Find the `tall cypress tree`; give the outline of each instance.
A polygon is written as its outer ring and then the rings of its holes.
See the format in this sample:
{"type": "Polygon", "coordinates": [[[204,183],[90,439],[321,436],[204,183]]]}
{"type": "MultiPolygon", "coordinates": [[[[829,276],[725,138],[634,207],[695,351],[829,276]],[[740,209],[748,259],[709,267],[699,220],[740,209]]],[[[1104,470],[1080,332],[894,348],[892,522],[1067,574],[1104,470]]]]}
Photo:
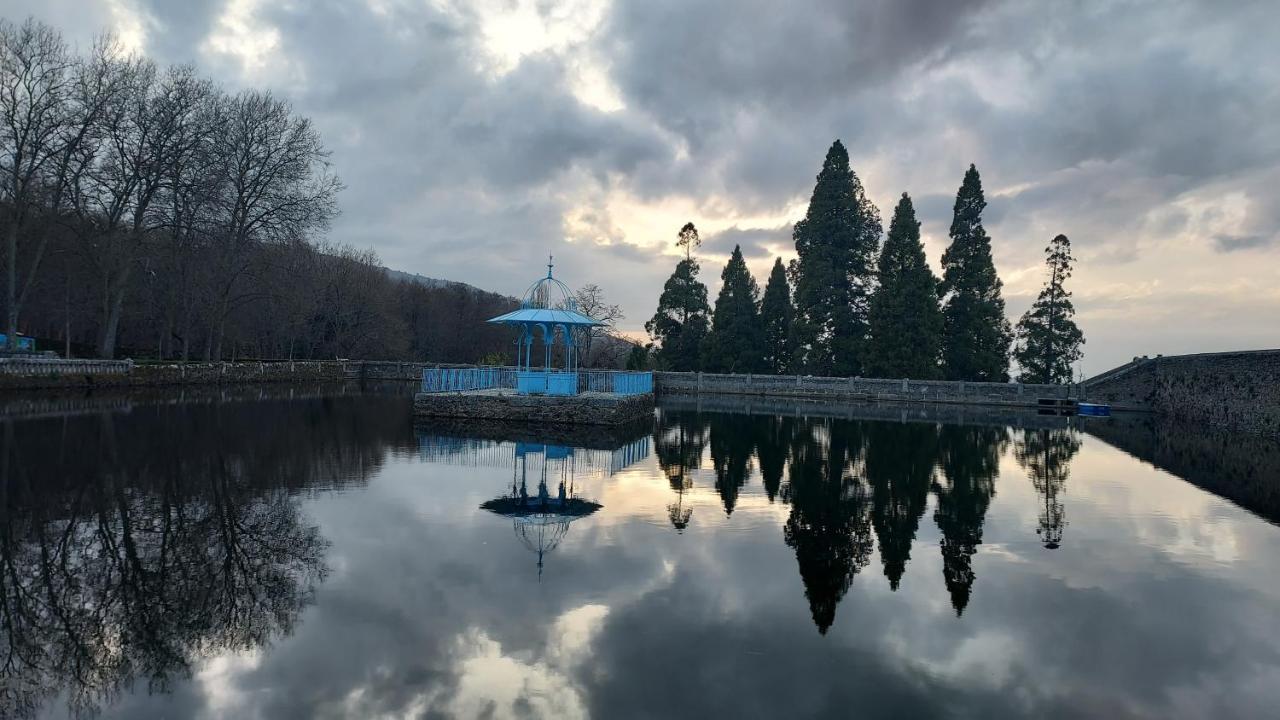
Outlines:
{"type": "Polygon", "coordinates": [[[722,283],[712,318],[712,326],[703,359],[703,367],[713,372],[749,373],[759,371],[761,365],[763,334],[757,311],[759,292],[757,284],[747,267],[739,246],[735,246],[731,256],[722,273],[722,283]]]}
{"type": "Polygon", "coordinates": [[[774,374],[781,374],[789,371],[794,351],[793,336],[794,311],[785,269],[779,257],[775,262],[764,291],[760,306],[760,322],[763,333],[763,369],[774,374]]]}
{"type": "Polygon", "coordinates": [[[700,368],[700,352],[708,330],[709,309],[706,286],[698,280],[699,264],[693,257],[693,251],[700,243],[696,229],[691,222],[680,230],[677,245],[686,249],[686,258],[678,262],[675,270],[665,283],[655,315],[645,325],[647,332],[661,345],[656,355],[662,367],[677,371],[694,371],[700,368]]]}
{"type": "Polygon", "coordinates": [[[907,193],[903,193],[894,213],[877,268],[879,284],[872,296],[869,311],[870,337],[867,371],[876,377],[931,379],[938,377],[943,325],[937,290],[938,282],[927,263],[912,202],[907,193]]]}
{"type": "Polygon", "coordinates": [[[794,225],[793,237],[799,258],[795,266],[795,295],[798,346],[805,368],[811,373],[829,375],[854,375],[862,372],[867,332],[867,307],[872,284],[872,267],[881,232],[879,213],[866,196],[860,181],[850,167],[847,150],[837,139],[829,149],[817,179],[805,218],[794,225]]]}
{"type": "Polygon", "coordinates": [[[1002,284],[992,261],[991,241],[982,224],[981,214],[986,205],[978,171],[971,163],[957,195],[950,232],[951,242],[942,259],[944,275],[941,287],[945,301],[944,309],[943,364],[945,377],[952,380],[1003,382],[1008,381],[1008,360],[1012,336],[1001,293],[1002,284]]]}
{"type": "Polygon", "coordinates": [[[1081,346],[1085,341],[1082,333],[1074,321],[1074,308],[1070,298],[1072,294],[1064,289],[1065,280],[1072,276],[1072,258],[1069,238],[1059,233],[1045,249],[1049,276],[1036,301],[1020,320],[1016,328],[1017,344],[1014,355],[1021,369],[1019,381],[1031,383],[1069,383],[1071,379],[1071,365],[1082,357],[1081,346]]]}

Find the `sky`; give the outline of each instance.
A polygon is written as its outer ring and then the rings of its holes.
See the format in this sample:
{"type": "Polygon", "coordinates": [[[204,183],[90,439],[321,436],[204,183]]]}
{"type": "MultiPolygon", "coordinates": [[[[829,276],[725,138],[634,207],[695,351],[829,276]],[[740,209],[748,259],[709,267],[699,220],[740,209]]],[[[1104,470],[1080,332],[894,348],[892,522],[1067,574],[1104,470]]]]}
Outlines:
{"type": "Polygon", "coordinates": [[[81,48],[104,30],[160,63],[191,63],[229,89],[264,87],[286,98],[319,127],[345,189],[328,240],[375,250],[386,266],[517,296],[555,255],[556,275],[574,287],[597,282],[626,315],[619,328],[638,338],[677,259],[676,233],[689,220],[702,231],[702,276],[715,296],[722,266],[737,243],[762,287],[775,257],[794,258],[790,225],[802,217],[826,150],[839,137],[886,226],[897,197],[908,191],[915,202],[930,263],[939,272],[954,196],[970,162],[980,170],[989,204],[985,216],[1012,323],[1030,305],[1044,280],[1043,250],[1056,233],[1070,236],[1078,263],[1070,285],[1087,342],[1080,371],[1090,375],[1140,355],[1280,347],[1280,12],[1272,2],[1148,0],[1046,3],[1029,0],[794,0],[567,0],[0,0],[0,16],[16,21],[31,16],[55,26],[81,48]]]}

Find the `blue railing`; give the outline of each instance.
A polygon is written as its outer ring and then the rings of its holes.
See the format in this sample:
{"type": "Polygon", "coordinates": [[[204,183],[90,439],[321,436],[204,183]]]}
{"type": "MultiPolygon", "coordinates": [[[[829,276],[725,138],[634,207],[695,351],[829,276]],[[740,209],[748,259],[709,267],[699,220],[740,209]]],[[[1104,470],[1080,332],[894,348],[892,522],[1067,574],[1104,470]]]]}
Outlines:
{"type": "Polygon", "coordinates": [[[653,393],[653,372],[643,372],[600,370],[581,370],[571,373],[560,371],[518,371],[513,368],[485,367],[466,368],[424,368],[422,375],[421,392],[427,393],[472,391],[494,389],[512,389],[525,394],[543,394],[570,395],[576,392],[591,392],[621,395],[637,395],[653,393]]]}
{"type": "Polygon", "coordinates": [[[579,371],[580,380],[579,385],[579,392],[596,392],[623,395],[633,395],[653,393],[653,372],[606,371],[596,370],[579,371]]]}
{"type": "Polygon", "coordinates": [[[425,393],[440,392],[456,392],[515,387],[515,371],[502,368],[423,368],[421,391],[425,393]]]}

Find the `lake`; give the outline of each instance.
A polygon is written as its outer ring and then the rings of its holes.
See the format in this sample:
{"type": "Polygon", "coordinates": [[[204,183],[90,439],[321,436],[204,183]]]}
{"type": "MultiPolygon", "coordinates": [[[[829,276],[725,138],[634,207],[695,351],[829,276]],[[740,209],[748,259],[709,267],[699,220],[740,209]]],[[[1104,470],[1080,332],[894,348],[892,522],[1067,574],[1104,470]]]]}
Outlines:
{"type": "Polygon", "coordinates": [[[8,400],[1,405],[0,717],[212,718],[533,717],[575,718],[726,717],[1273,717],[1280,700],[1280,480],[1277,444],[1133,418],[1069,418],[953,408],[812,405],[708,399],[660,400],[654,426],[611,433],[413,422],[410,388],[267,387],[8,400]]]}

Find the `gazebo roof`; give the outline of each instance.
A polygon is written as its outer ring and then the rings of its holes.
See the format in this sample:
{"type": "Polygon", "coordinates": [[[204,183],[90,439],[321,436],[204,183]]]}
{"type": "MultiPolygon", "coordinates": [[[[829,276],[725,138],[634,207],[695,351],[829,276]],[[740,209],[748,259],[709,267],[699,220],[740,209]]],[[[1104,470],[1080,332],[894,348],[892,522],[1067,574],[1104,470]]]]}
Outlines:
{"type": "Polygon", "coordinates": [[[574,310],[539,308],[523,308],[486,320],[490,323],[515,324],[539,324],[575,326],[598,326],[603,324],[574,310]]]}

